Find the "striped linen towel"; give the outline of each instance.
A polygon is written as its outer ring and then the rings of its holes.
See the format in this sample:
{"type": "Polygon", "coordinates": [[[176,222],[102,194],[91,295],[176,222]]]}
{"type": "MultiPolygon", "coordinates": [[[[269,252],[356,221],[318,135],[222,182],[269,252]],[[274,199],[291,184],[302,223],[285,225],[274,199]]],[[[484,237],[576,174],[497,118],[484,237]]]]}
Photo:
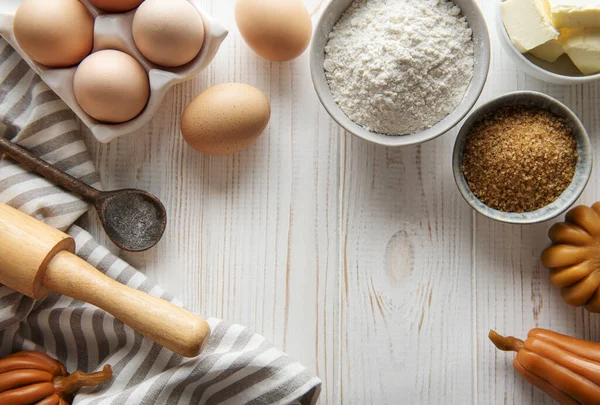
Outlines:
{"type": "MultiPolygon", "coordinates": [[[[0,285],[0,357],[22,349],[44,351],[65,363],[69,370],[99,371],[106,364],[112,364],[115,376],[110,384],[81,390],[74,403],[83,405],[124,404],[316,404],[320,391],[320,380],[299,363],[292,360],[260,336],[239,325],[232,325],[216,319],[208,319],[213,333],[206,348],[197,359],[185,359],[147,340],[108,314],[90,305],[54,293],[44,300],[35,301],[0,285]]],[[[73,115],[66,106],[4,41],[0,39],[0,135],[9,138],[72,175],[99,188],[99,178],[91,161],[73,115]]],[[[144,276],[94,241],[87,232],[73,224],[90,207],[77,197],[51,184],[8,158],[0,159],[0,200],[70,234],[76,241],[78,255],[109,276],[127,285],[180,304],[144,276]]]]}

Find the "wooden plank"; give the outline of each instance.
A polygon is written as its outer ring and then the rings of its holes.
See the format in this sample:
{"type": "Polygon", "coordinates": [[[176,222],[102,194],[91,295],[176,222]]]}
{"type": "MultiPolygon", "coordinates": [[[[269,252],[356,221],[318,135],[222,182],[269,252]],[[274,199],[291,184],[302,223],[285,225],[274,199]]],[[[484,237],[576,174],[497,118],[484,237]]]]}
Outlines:
{"type": "Polygon", "coordinates": [[[467,403],[472,391],[472,339],[471,276],[470,272],[471,250],[470,230],[472,225],[470,211],[463,203],[455,189],[450,169],[454,132],[422,146],[402,149],[389,149],[374,146],[350,137],[346,138],[343,185],[342,235],[344,264],[343,269],[341,361],[343,402],[351,404],[380,403],[444,403],[450,398],[460,398],[467,403]]]}

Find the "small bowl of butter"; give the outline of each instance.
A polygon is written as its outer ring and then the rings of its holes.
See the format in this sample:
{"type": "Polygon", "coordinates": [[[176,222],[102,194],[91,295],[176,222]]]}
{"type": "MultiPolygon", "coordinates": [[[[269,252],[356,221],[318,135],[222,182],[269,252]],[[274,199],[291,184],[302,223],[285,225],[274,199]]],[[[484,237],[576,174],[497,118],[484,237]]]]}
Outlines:
{"type": "Polygon", "coordinates": [[[505,0],[500,2],[497,14],[497,27],[502,44],[510,57],[517,66],[531,76],[550,83],[572,85],[592,82],[600,79],[600,0],[505,0]]]}

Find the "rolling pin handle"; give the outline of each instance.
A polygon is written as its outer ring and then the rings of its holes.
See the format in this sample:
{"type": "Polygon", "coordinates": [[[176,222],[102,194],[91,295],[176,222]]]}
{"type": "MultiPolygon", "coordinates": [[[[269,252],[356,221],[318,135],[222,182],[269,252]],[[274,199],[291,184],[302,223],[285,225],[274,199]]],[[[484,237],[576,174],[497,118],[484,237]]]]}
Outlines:
{"type": "Polygon", "coordinates": [[[210,336],[210,327],[205,320],[169,302],[119,283],[105,275],[80,258],[69,252],[60,252],[50,261],[44,275],[43,284],[48,289],[81,301],[87,302],[109,313],[149,339],[185,357],[195,357],[200,353],[210,336]]]}

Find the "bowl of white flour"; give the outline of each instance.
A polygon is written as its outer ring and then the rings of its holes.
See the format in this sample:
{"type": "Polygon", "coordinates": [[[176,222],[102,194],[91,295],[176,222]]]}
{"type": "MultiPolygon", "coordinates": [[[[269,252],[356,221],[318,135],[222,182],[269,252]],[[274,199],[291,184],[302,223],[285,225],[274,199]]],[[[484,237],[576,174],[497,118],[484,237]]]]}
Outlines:
{"type": "Polygon", "coordinates": [[[336,122],[349,132],[368,141],[387,146],[404,146],[418,144],[435,138],[451,130],[468,114],[480,96],[486,81],[490,64],[490,40],[485,18],[475,0],[332,0],[324,11],[317,25],[311,49],[311,70],[314,87],[324,107],[336,122]]]}

